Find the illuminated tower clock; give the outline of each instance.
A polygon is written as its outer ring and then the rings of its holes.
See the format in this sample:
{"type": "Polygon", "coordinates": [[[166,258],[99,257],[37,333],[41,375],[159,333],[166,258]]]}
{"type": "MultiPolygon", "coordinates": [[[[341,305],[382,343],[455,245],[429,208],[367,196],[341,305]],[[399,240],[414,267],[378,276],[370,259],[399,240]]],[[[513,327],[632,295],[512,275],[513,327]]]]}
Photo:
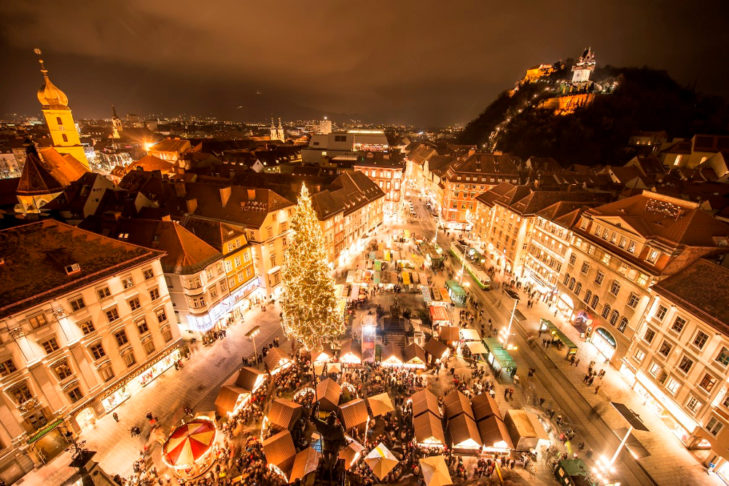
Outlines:
{"type": "Polygon", "coordinates": [[[43,78],[43,83],[36,94],[42,106],[42,110],[52,141],[53,146],[60,154],[69,154],[87,167],[89,166],[72,114],[71,110],[68,105],[68,98],[65,93],[52,83],[50,79],[39,49],[35,49],[35,53],[39,56],[39,61],[43,78]]]}

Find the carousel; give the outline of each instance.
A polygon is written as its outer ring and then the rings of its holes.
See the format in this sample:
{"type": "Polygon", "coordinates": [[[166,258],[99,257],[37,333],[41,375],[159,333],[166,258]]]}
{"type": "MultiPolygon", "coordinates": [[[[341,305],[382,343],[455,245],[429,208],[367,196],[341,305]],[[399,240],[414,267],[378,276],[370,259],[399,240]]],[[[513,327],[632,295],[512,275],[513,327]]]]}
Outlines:
{"type": "Polygon", "coordinates": [[[186,480],[190,480],[199,477],[207,471],[215,460],[215,455],[211,453],[214,447],[217,431],[214,421],[207,417],[199,416],[177,427],[163,444],[162,455],[163,462],[174,471],[177,476],[186,480]]]}

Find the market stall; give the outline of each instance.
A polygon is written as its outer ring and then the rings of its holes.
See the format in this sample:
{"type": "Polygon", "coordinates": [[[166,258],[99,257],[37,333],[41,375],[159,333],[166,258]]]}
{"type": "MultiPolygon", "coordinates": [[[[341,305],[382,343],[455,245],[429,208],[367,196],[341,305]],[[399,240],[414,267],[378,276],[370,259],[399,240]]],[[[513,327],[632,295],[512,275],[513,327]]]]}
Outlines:
{"type": "Polygon", "coordinates": [[[394,411],[395,409],[389,395],[384,392],[379,394],[368,397],[367,400],[372,417],[382,416],[394,411]]]}
{"type": "Polygon", "coordinates": [[[425,412],[413,418],[413,424],[416,443],[422,447],[444,447],[446,443],[445,435],[442,427],[442,423],[440,418],[430,412],[425,412]]]}
{"type": "Polygon", "coordinates": [[[451,446],[456,452],[469,453],[475,453],[479,451],[483,445],[477,425],[473,418],[463,412],[448,421],[447,429],[451,440],[451,446]]]}
{"type": "Polygon", "coordinates": [[[519,409],[509,409],[504,420],[515,448],[514,449],[522,451],[535,449],[542,444],[548,445],[550,442],[549,437],[539,419],[535,414],[519,409]]]}
{"type": "Polygon", "coordinates": [[[214,460],[214,456],[211,452],[216,439],[217,431],[213,420],[206,417],[197,417],[177,427],[170,435],[162,447],[162,461],[179,476],[185,479],[191,479],[201,475],[211,466],[214,460]]]}
{"type": "Polygon", "coordinates": [[[464,342],[478,341],[478,342],[482,341],[479,333],[476,329],[464,328],[459,330],[460,336],[460,340],[464,342]]]}
{"type": "Polygon", "coordinates": [[[284,430],[264,440],[262,445],[264,454],[269,468],[281,475],[282,477],[287,479],[292,469],[293,463],[296,455],[296,451],[292,437],[289,430],[284,430]]]}
{"type": "Polygon", "coordinates": [[[444,456],[439,455],[437,456],[431,456],[419,459],[419,464],[420,464],[425,486],[445,486],[453,484],[444,456]]]}
{"type": "Polygon", "coordinates": [[[278,347],[271,347],[263,360],[265,364],[268,372],[273,375],[290,366],[292,363],[291,357],[278,347]]]}
{"type": "Polygon", "coordinates": [[[296,454],[291,473],[288,479],[289,483],[293,483],[297,481],[303,482],[308,475],[316,472],[319,464],[320,457],[320,453],[309,446],[296,454]]]}
{"type": "Polygon", "coordinates": [[[459,334],[459,328],[455,326],[447,325],[441,325],[438,331],[438,338],[449,346],[454,348],[457,346],[460,339],[459,334]]]}
{"type": "Polygon", "coordinates": [[[495,416],[503,420],[503,417],[496,401],[489,393],[481,393],[481,394],[474,396],[471,401],[474,419],[478,422],[489,417],[495,416]]]}
{"type": "Polygon", "coordinates": [[[347,365],[357,365],[361,364],[362,359],[361,352],[359,345],[350,339],[342,343],[339,359],[340,363],[347,365]]]}
{"type": "Polygon", "coordinates": [[[354,428],[364,429],[369,421],[369,414],[365,400],[357,398],[339,406],[340,416],[345,429],[348,431],[354,428]]]}
{"type": "Polygon", "coordinates": [[[365,458],[365,462],[370,468],[376,477],[381,480],[391,471],[396,467],[399,461],[383,443],[379,443],[365,458]]]}
{"type": "Polygon", "coordinates": [[[291,400],[281,398],[277,398],[272,402],[268,413],[266,416],[268,423],[277,428],[282,429],[287,429],[291,430],[296,422],[301,416],[304,409],[299,403],[291,400]]]}
{"type": "Polygon", "coordinates": [[[247,400],[250,395],[248,391],[240,387],[232,385],[223,385],[220,390],[214,403],[217,416],[227,417],[236,414],[247,400]]]}
{"type": "Polygon", "coordinates": [[[451,322],[450,317],[445,307],[436,305],[429,306],[429,311],[432,324],[433,327],[440,326],[450,326],[451,322]]]}
{"type": "Polygon", "coordinates": [[[316,400],[319,402],[320,410],[325,411],[333,411],[337,410],[342,390],[341,386],[336,382],[329,378],[328,378],[319,382],[316,387],[316,400]]]}
{"type": "Polygon", "coordinates": [[[252,393],[256,391],[265,381],[267,377],[266,374],[254,368],[248,367],[243,367],[239,371],[234,383],[238,386],[252,393]]]}
{"type": "Polygon", "coordinates": [[[408,368],[426,369],[426,354],[424,349],[417,344],[413,343],[405,347],[403,351],[403,365],[408,368]]]}
{"type": "Polygon", "coordinates": [[[390,343],[383,348],[381,352],[381,365],[391,367],[403,367],[403,360],[402,349],[398,343],[390,343]]]}
{"type": "Polygon", "coordinates": [[[349,470],[357,461],[360,457],[364,448],[360,443],[355,440],[350,440],[346,447],[342,448],[339,452],[338,457],[344,460],[345,470],[349,470]]]}
{"type": "Polygon", "coordinates": [[[483,444],[484,452],[509,453],[513,447],[513,443],[505,424],[497,415],[493,415],[480,421],[477,424],[483,444]]]}
{"type": "Polygon", "coordinates": [[[447,346],[437,339],[431,338],[425,345],[424,350],[430,355],[434,361],[443,359],[447,356],[449,352],[449,348],[447,346]]]}
{"type": "Polygon", "coordinates": [[[444,398],[445,417],[450,420],[460,414],[465,414],[473,419],[473,412],[470,400],[468,398],[464,393],[456,389],[452,389],[444,398]]]}
{"type": "Polygon", "coordinates": [[[409,399],[412,405],[413,417],[416,417],[424,413],[429,412],[436,416],[440,420],[442,417],[437,396],[428,389],[424,389],[413,394],[409,399]]]}

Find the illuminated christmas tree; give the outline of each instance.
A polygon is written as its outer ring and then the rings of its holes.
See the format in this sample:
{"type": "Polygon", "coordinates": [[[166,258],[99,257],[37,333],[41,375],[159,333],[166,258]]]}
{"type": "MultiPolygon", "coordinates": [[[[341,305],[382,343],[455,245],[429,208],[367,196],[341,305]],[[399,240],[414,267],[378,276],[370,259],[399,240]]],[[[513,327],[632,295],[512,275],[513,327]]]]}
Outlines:
{"type": "Polygon", "coordinates": [[[283,293],[282,302],[284,331],[297,339],[309,350],[334,341],[344,333],[344,321],[342,312],[338,309],[334,281],[330,274],[323,235],[306,186],[302,186],[297,207],[292,219],[293,237],[286,250],[284,267],[282,271],[283,293]]]}

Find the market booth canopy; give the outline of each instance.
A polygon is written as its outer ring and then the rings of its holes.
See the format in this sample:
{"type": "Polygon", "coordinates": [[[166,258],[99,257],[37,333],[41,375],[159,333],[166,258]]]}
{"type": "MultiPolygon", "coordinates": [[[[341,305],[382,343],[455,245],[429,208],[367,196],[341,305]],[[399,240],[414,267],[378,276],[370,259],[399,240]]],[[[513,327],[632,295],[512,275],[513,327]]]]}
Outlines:
{"type": "Polygon", "coordinates": [[[478,427],[484,446],[491,449],[508,450],[513,449],[513,444],[507,428],[504,422],[498,417],[494,415],[490,417],[482,420],[478,422],[478,427]]]}
{"type": "Polygon", "coordinates": [[[477,422],[492,416],[496,416],[503,420],[503,416],[500,412],[497,402],[489,393],[482,393],[475,396],[471,401],[473,413],[473,417],[477,422]]]}
{"type": "Polygon", "coordinates": [[[424,389],[418,392],[417,392],[410,397],[412,403],[413,417],[416,417],[426,412],[430,412],[440,419],[442,415],[439,408],[438,399],[429,389],[424,389]]]}
{"type": "Polygon", "coordinates": [[[229,385],[223,385],[221,388],[215,401],[215,406],[216,412],[219,416],[224,417],[235,412],[237,407],[241,400],[246,400],[244,399],[250,395],[248,391],[240,387],[229,385]]]}
{"type": "Polygon", "coordinates": [[[366,403],[363,399],[355,399],[344,404],[339,407],[343,423],[346,430],[366,424],[368,420],[369,416],[366,403]]]}
{"type": "Polygon", "coordinates": [[[456,343],[460,338],[459,332],[459,328],[454,326],[441,326],[439,330],[439,339],[450,344],[456,343]]]}
{"type": "Polygon", "coordinates": [[[389,343],[381,352],[381,364],[384,366],[402,366],[403,362],[403,355],[401,346],[397,343],[389,343]]]}
{"type": "Polygon", "coordinates": [[[444,432],[442,426],[441,419],[430,412],[426,412],[419,415],[413,419],[413,424],[416,440],[418,444],[428,447],[433,446],[444,446],[446,442],[444,432]]]}
{"type": "Polygon", "coordinates": [[[365,461],[377,478],[381,480],[396,467],[399,461],[389,449],[382,443],[380,443],[365,457],[365,461]]]}
{"type": "Polygon", "coordinates": [[[359,458],[364,448],[358,441],[351,440],[348,445],[340,450],[338,457],[344,460],[345,464],[345,469],[348,470],[352,467],[359,458]]]}
{"type": "Polygon", "coordinates": [[[337,409],[342,391],[341,386],[333,380],[328,378],[319,382],[316,387],[316,398],[319,403],[321,411],[333,411],[337,409]]]}
{"type": "Polygon", "coordinates": [[[382,393],[367,398],[367,402],[372,413],[372,416],[375,417],[386,414],[395,410],[392,401],[387,393],[382,393]]]}
{"type": "Polygon", "coordinates": [[[240,369],[237,377],[234,382],[236,386],[240,387],[251,392],[254,392],[265,382],[266,374],[254,368],[248,367],[244,367],[240,369]]]}
{"type": "Polygon", "coordinates": [[[403,349],[403,360],[405,365],[412,367],[424,368],[426,363],[426,355],[425,351],[422,347],[415,343],[411,343],[403,349]]]}
{"type": "Polygon", "coordinates": [[[296,422],[301,416],[304,408],[298,403],[291,400],[278,398],[273,401],[266,417],[270,423],[277,427],[284,429],[291,429],[296,422]]]}
{"type": "Polygon", "coordinates": [[[444,402],[446,414],[446,418],[450,419],[462,413],[466,414],[472,419],[474,418],[471,403],[467,396],[457,389],[454,389],[445,396],[444,402]]]}
{"type": "Polygon", "coordinates": [[[296,451],[292,437],[288,430],[284,430],[268,438],[263,441],[263,450],[268,464],[276,467],[282,474],[286,475],[286,471],[290,468],[296,455],[296,451]]]}
{"type": "Polygon", "coordinates": [[[482,442],[478,428],[474,420],[466,414],[462,413],[454,418],[449,420],[447,428],[451,439],[452,448],[457,449],[478,449],[482,446],[482,442]]]}
{"type": "Polygon", "coordinates": [[[319,463],[320,457],[320,453],[313,448],[309,447],[297,453],[295,457],[292,471],[288,479],[290,484],[297,480],[301,480],[309,474],[316,471],[319,463]]]}
{"type": "Polygon", "coordinates": [[[212,448],[216,435],[216,429],[213,421],[204,418],[198,417],[176,428],[169,437],[163,446],[162,452],[164,461],[167,465],[175,469],[186,469],[190,468],[203,458],[212,448]]]}
{"type": "Polygon", "coordinates": [[[340,354],[339,361],[344,364],[360,364],[362,359],[361,355],[361,351],[358,345],[354,344],[353,340],[349,339],[342,343],[340,354]]]}
{"type": "Polygon", "coordinates": [[[479,335],[478,331],[468,328],[460,329],[460,338],[465,341],[480,341],[481,339],[480,335],[479,335]]]}
{"type": "Polygon", "coordinates": [[[419,461],[426,486],[445,486],[453,484],[450,475],[449,471],[444,458],[441,454],[437,456],[432,456],[419,459],[419,461]]]}
{"type": "Polygon", "coordinates": [[[444,344],[437,339],[431,338],[425,345],[424,349],[428,354],[432,355],[434,359],[441,359],[447,355],[449,348],[444,344]]]}
{"type": "Polygon", "coordinates": [[[271,374],[275,374],[280,370],[292,364],[291,357],[279,348],[278,347],[270,348],[264,360],[268,370],[271,374]]]}

